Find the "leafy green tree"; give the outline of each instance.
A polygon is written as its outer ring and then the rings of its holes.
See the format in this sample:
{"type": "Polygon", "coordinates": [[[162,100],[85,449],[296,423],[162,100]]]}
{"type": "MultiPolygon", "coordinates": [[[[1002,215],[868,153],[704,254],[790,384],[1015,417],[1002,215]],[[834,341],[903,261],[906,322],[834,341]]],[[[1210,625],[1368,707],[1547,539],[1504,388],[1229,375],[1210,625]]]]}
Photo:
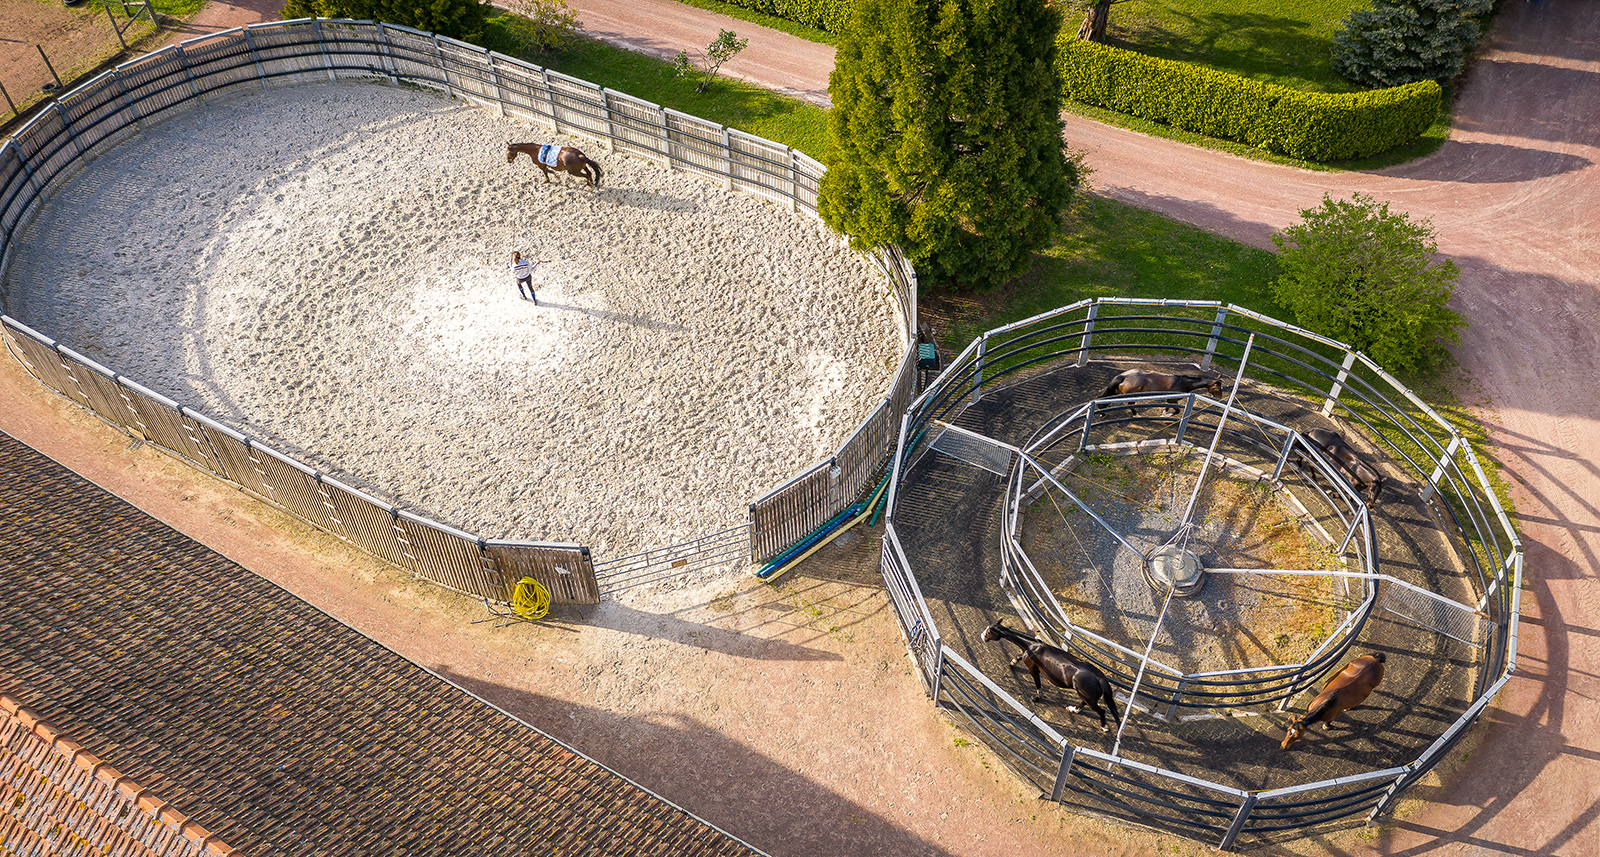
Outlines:
{"type": "Polygon", "coordinates": [[[288,0],[280,14],[286,19],[310,17],[345,18],[359,20],[372,20],[401,25],[475,43],[482,38],[486,21],[493,7],[485,0],[348,0],[288,0]]]}
{"type": "MultiPolygon", "coordinates": [[[[748,43],[748,39],[739,39],[734,31],[720,29],[718,37],[708,45],[706,52],[706,65],[703,78],[696,87],[696,92],[703,93],[708,91],[722,64],[744,50],[748,43]]],[[[702,73],[693,64],[686,51],[680,51],[672,60],[678,76],[691,76],[702,73]]]]}
{"type": "Polygon", "coordinates": [[[504,0],[504,6],[511,14],[500,19],[510,37],[515,41],[519,53],[552,53],[561,51],[572,45],[578,37],[578,14],[568,6],[566,0],[504,0]]]}
{"type": "Polygon", "coordinates": [[[1302,222],[1271,237],[1279,252],[1280,275],[1273,287],[1276,300],[1292,312],[1300,326],[1348,343],[1390,370],[1405,371],[1429,368],[1447,357],[1440,341],[1457,342],[1466,319],[1447,307],[1459,271],[1452,260],[1439,261],[1430,222],[1413,222],[1405,213],[1391,213],[1388,206],[1358,192],[1349,200],[1333,200],[1325,194],[1321,207],[1301,210],[1302,222]]]}
{"type": "Polygon", "coordinates": [[[1391,87],[1424,80],[1446,82],[1457,76],[1481,35],[1476,19],[1491,12],[1494,0],[1376,0],[1371,8],[1352,10],[1335,36],[1331,63],[1338,74],[1355,83],[1370,87],[1391,87]]]}
{"type": "Polygon", "coordinates": [[[948,283],[984,289],[1006,282],[1027,268],[1033,251],[1051,240],[1079,181],[1077,163],[1064,149],[1055,53],[1061,14],[1044,0],[862,0],[854,24],[840,40],[830,81],[830,151],[818,205],[823,218],[832,228],[849,234],[856,248],[898,244],[924,275],[948,283]]]}

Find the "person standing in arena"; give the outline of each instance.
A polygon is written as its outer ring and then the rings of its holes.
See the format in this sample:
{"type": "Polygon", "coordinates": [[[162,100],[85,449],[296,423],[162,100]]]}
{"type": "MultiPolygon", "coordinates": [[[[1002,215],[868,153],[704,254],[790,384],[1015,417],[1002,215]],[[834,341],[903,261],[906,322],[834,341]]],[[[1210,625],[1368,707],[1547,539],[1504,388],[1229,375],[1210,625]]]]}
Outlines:
{"type": "Polygon", "coordinates": [[[523,296],[537,305],[537,300],[532,282],[532,274],[538,263],[523,259],[519,251],[513,253],[513,259],[510,266],[519,291],[519,296],[523,296]],[[524,287],[526,291],[524,296],[524,287]]]}

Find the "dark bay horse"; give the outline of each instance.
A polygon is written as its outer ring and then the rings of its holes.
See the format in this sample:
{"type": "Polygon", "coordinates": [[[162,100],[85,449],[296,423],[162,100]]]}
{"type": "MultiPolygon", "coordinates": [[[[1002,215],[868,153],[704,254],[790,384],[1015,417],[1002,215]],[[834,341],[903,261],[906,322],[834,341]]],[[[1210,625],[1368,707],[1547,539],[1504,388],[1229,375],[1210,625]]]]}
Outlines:
{"type": "Polygon", "coordinates": [[[543,172],[545,182],[549,183],[552,172],[563,172],[584,178],[588,186],[596,187],[600,185],[603,175],[600,165],[586,156],[579,149],[568,146],[559,147],[553,166],[540,159],[541,153],[548,155],[548,151],[557,148],[553,145],[546,145],[535,143],[508,143],[506,156],[508,163],[514,162],[518,154],[527,154],[543,172]]]}
{"type": "Polygon", "coordinates": [[[1323,451],[1356,487],[1358,491],[1367,496],[1369,503],[1375,503],[1385,487],[1387,479],[1376,467],[1369,464],[1347,443],[1340,433],[1325,429],[1312,429],[1304,432],[1304,437],[1323,451]]]}
{"type": "Polygon", "coordinates": [[[1329,680],[1310,705],[1306,714],[1291,723],[1281,745],[1281,749],[1288,749],[1301,738],[1307,729],[1313,725],[1321,723],[1325,732],[1328,724],[1340,714],[1362,703],[1383,678],[1386,658],[1382,652],[1357,657],[1340,672],[1329,680]]]}
{"type": "MultiPolygon", "coordinates": [[[[1038,702],[1042,697],[1041,673],[1049,678],[1053,685],[1063,688],[1072,687],[1077,693],[1081,701],[1098,715],[1102,732],[1109,732],[1106,715],[1098,704],[1102,699],[1111,711],[1112,719],[1120,717],[1114,702],[1111,684],[1097,668],[1062,649],[1053,646],[1020,631],[1005,627],[999,620],[983,630],[982,639],[990,642],[1003,640],[1017,645],[1023,651],[1011,663],[1012,668],[1020,664],[1029,670],[1035,683],[1036,691],[1033,701],[1038,702]]],[[[1079,707],[1067,705],[1068,712],[1080,713],[1079,707]]]]}
{"type": "MultiPolygon", "coordinates": [[[[1173,392],[1188,393],[1204,389],[1214,397],[1221,397],[1223,385],[1221,377],[1202,374],[1167,374],[1131,369],[1120,373],[1102,395],[1106,396],[1161,392],[1173,392]]],[[[1168,405],[1173,412],[1179,412],[1179,407],[1168,405]]],[[[1130,405],[1129,409],[1137,415],[1137,409],[1130,405]]]]}

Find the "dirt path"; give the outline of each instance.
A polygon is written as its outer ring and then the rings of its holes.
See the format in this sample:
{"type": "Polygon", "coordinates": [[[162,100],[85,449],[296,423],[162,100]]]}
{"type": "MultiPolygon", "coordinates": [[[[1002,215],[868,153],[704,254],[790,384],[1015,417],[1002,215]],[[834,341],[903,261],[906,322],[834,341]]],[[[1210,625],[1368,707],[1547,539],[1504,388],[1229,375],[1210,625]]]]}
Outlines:
{"type": "MultiPolygon", "coordinates": [[[[477,608],[406,580],[147,449],[129,451],[125,439],[45,393],[8,359],[0,370],[0,427],[422,663],[436,668],[772,854],[1059,854],[1065,847],[1093,854],[1206,853],[1202,846],[1082,820],[1033,799],[980,748],[957,746],[959,735],[932,715],[903,655],[898,629],[870,575],[871,538],[862,539],[777,590],[749,584],[703,608],[651,616],[608,606],[538,628],[469,625],[477,608]],[[627,645],[645,664],[593,658],[627,645]]],[[[1595,855],[1600,846],[1600,690],[1600,601],[1595,580],[1600,558],[1600,470],[1593,462],[1600,433],[1600,401],[1586,391],[1600,360],[1600,128],[1600,5],[1582,0],[1508,0],[1463,93],[1451,142],[1429,159],[1374,174],[1320,174],[1252,162],[1072,118],[1067,139],[1090,154],[1097,190],[1258,246],[1326,192],[1363,190],[1415,215],[1433,217],[1441,247],[1463,267],[1456,304],[1474,322],[1458,352],[1514,485],[1528,547],[1519,675],[1472,739],[1469,774],[1413,791],[1431,803],[1376,834],[1357,831],[1298,843],[1298,853],[1494,853],[1595,855]]],[[[708,43],[723,25],[752,40],[726,72],[814,98],[825,91],[833,50],[659,0],[577,0],[581,18],[595,34],[665,54],[708,43]]],[[[190,26],[237,26],[250,11],[214,3],[190,26]]]]}

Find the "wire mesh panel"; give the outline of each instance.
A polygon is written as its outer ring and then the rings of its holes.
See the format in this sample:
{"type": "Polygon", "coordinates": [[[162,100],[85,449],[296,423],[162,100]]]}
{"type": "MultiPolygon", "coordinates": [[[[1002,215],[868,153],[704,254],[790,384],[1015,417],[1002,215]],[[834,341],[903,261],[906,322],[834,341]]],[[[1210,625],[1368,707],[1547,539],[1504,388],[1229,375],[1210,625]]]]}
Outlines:
{"type": "Polygon", "coordinates": [[[1003,476],[1010,473],[1016,450],[991,439],[956,426],[940,423],[937,432],[931,441],[932,449],[992,473],[1003,476]]]}
{"type": "Polygon", "coordinates": [[[484,543],[484,552],[500,573],[498,594],[483,596],[506,605],[511,603],[515,586],[523,577],[531,577],[539,581],[549,593],[552,604],[598,604],[600,597],[597,574],[588,548],[574,544],[498,541],[491,540],[484,543]]]}
{"type": "Polygon", "coordinates": [[[1397,582],[1385,582],[1379,589],[1380,596],[1378,603],[1381,608],[1419,625],[1469,645],[1477,645],[1483,642],[1487,628],[1487,617],[1473,608],[1422,590],[1402,585],[1397,582]]]}

